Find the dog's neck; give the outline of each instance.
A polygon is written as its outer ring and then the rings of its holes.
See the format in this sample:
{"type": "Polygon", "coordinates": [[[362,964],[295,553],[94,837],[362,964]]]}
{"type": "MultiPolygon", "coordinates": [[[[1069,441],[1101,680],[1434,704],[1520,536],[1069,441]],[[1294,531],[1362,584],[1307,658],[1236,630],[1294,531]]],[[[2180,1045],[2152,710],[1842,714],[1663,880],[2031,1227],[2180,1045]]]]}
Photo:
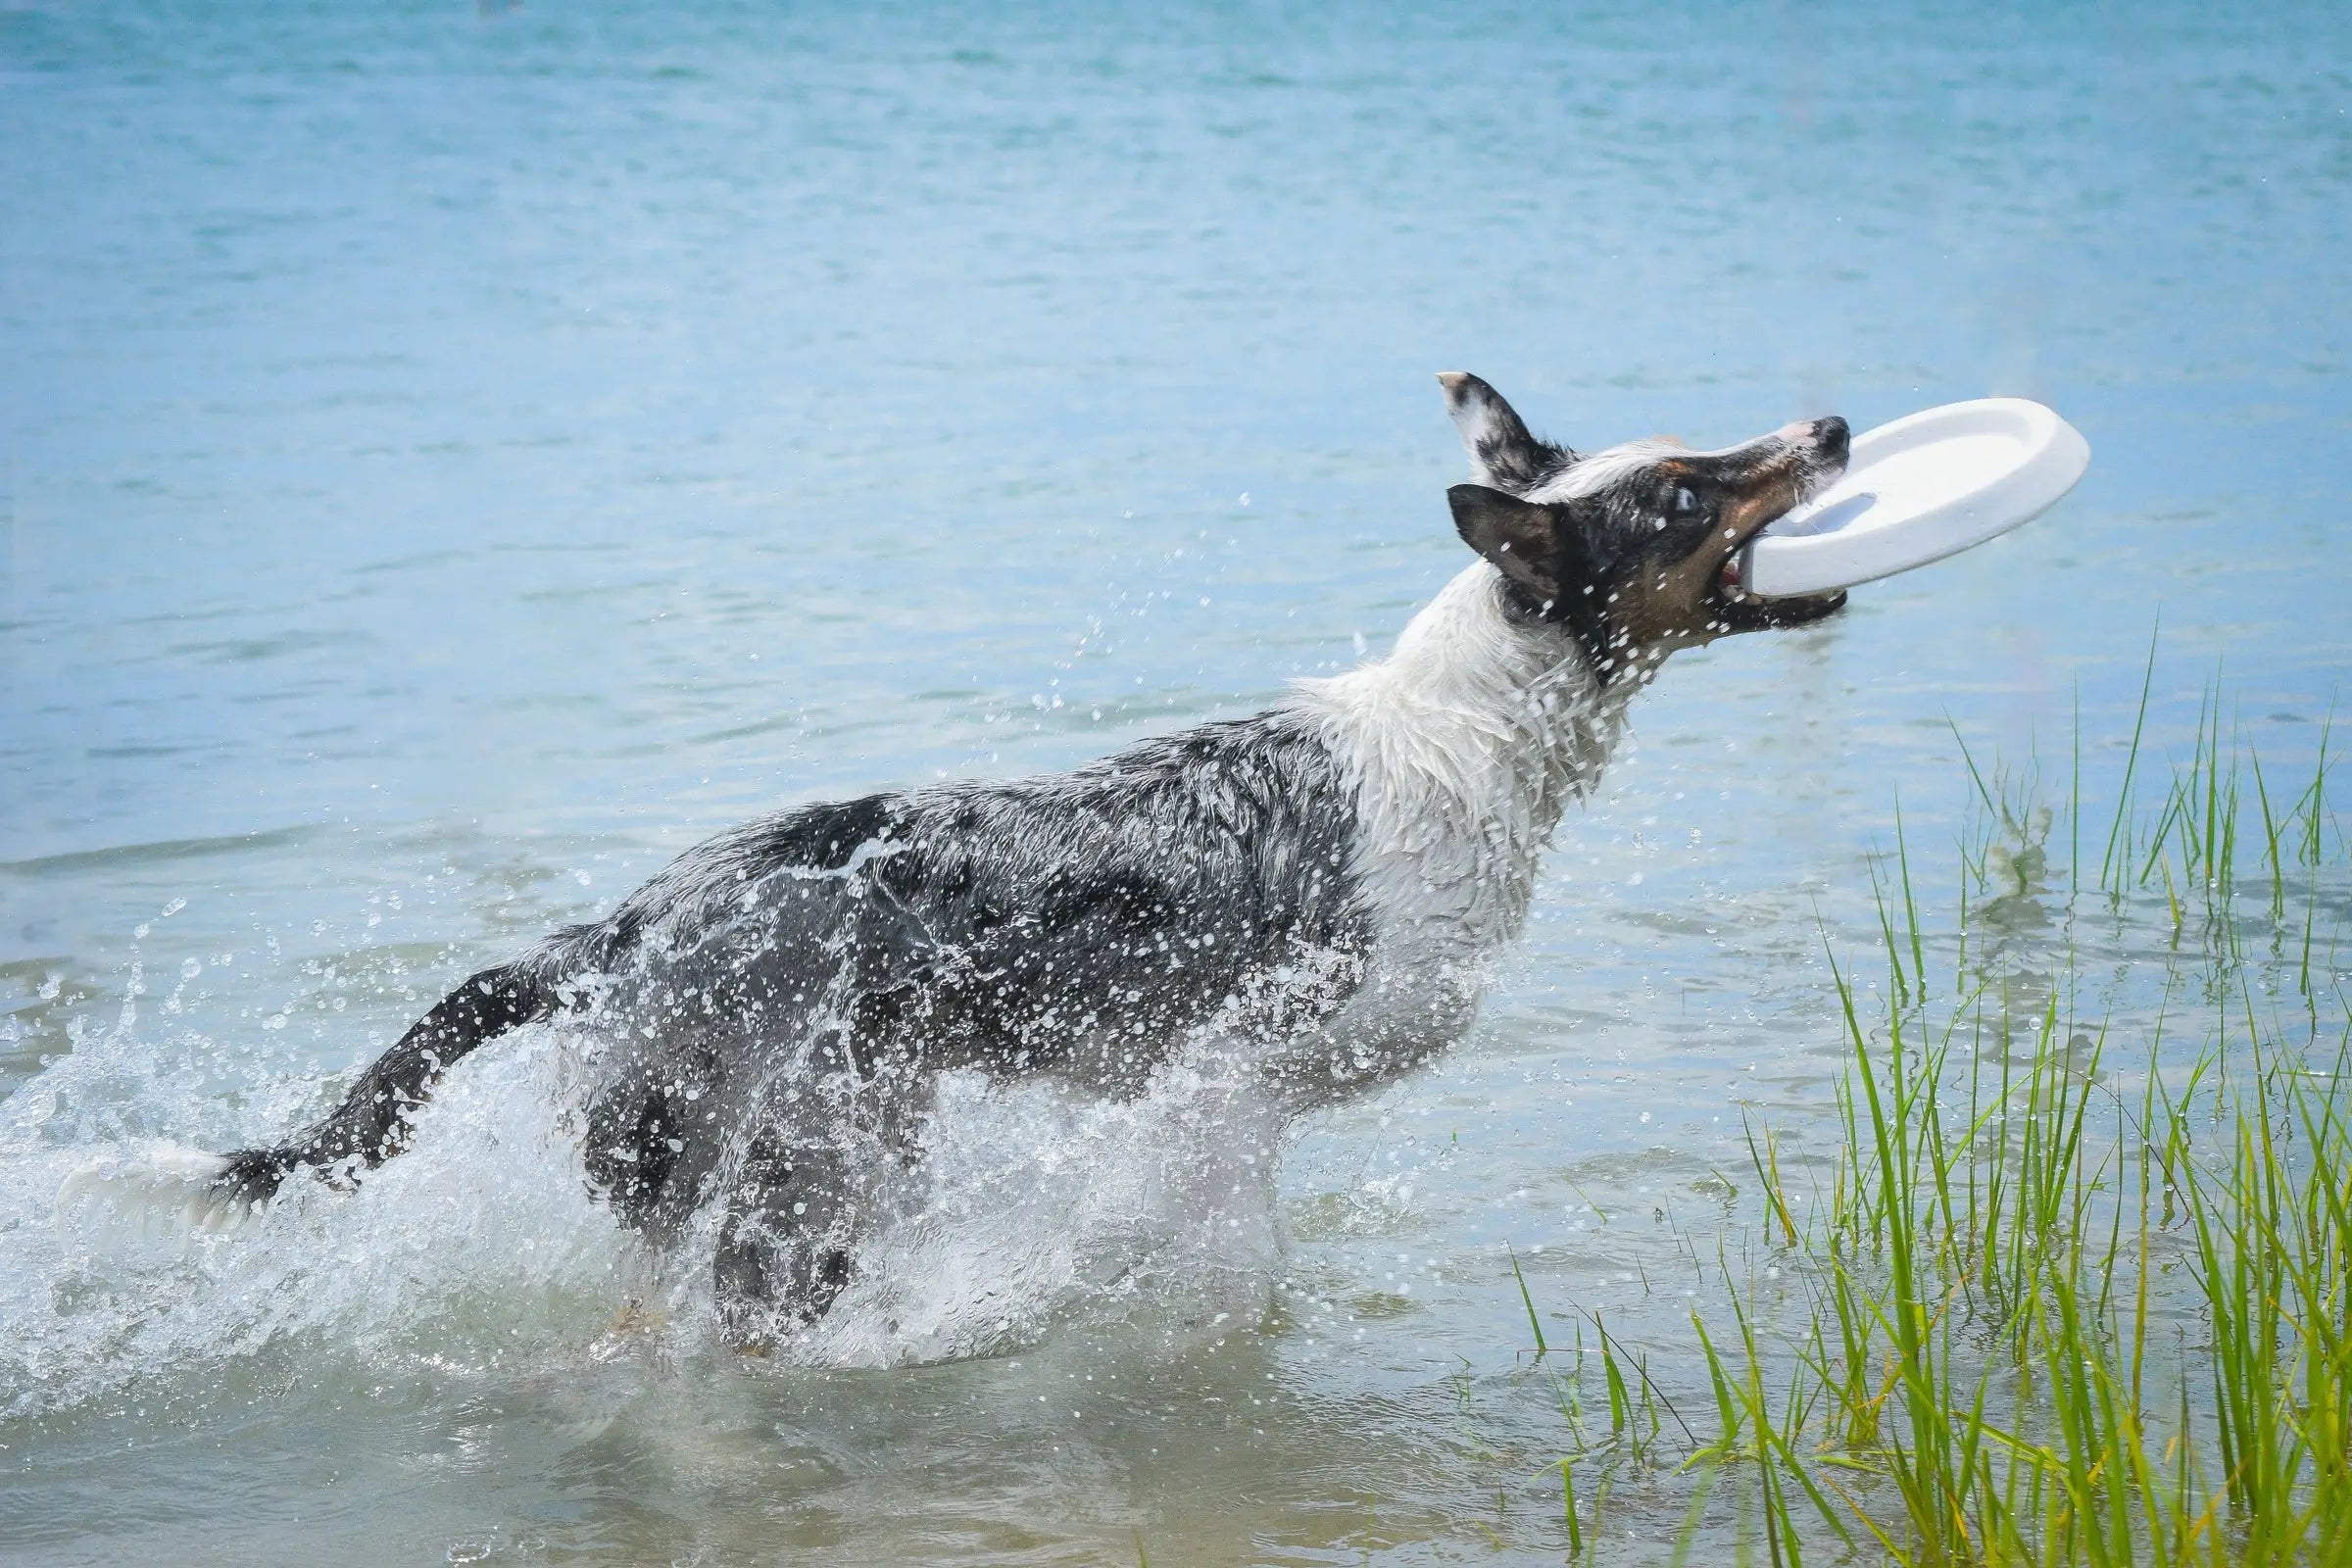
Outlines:
{"type": "Polygon", "coordinates": [[[1405,626],[1391,656],[1335,678],[1302,683],[1301,700],[1318,714],[1330,743],[1352,772],[1362,834],[1354,867],[1364,892],[1388,923],[1450,947],[1482,950],[1512,938],[1523,923],[1538,862],[1566,805],[1595,787],[1623,726],[1626,705],[1642,679],[1599,680],[1581,642],[1560,626],[1526,615],[1510,604],[1499,571],[1482,562],[1462,571],[1405,626]]]}

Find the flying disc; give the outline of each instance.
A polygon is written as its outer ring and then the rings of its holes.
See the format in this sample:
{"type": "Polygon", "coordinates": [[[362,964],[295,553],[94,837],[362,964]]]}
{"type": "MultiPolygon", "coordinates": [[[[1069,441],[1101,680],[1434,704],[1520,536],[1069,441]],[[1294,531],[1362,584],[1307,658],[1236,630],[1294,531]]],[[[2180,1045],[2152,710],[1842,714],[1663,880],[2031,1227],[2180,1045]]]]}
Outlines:
{"type": "Polygon", "coordinates": [[[1883,578],[1944,559],[2031,521],[2070,492],[2086,468],[2090,451],[2084,438],[2055,412],[2029,399],[1990,398],[1938,406],[1876,427],[1854,438],[1846,471],[1836,483],[1771,524],[1741,552],[1738,577],[1744,591],[1764,598],[1812,594],[1883,578]]]}

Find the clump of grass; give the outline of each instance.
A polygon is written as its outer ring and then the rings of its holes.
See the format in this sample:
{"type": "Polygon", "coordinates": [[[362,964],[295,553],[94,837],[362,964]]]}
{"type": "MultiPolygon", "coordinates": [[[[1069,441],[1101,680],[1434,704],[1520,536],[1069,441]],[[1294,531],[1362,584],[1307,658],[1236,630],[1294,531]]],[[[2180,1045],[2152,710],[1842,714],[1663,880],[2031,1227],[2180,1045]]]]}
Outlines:
{"type": "Polygon", "coordinates": [[[1599,1544],[1590,1532],[1598,1527],[1614,1476],[1657,1472],[1696,1449],[1699,1440],[1651,1374],[1646,1356],[1616,1338],[1600,1312],[1584,1314],[1571,1347],[1556,1351],[1545,1344],[1527,1286],[1514,1257],[1513,1272],[1537,1337],[1536,1362],[1548,1382],[1575,1447],[1544,1467],[1560,1475],[1569,1560],[1581,1560],[1599,1544]],[[1586,1410],[1587,1378],[1596,1372],[1602,1396],[1593,1410],[1586,1410]],[[1595,1343],[1589,1348],[1584,1337],[1589,1323],[1595,1343]],[[1579,1491],[1579,1466],[1588,1478],[1584,1492],[1579,1491]],[[1546,1364],[1544,1357],[1560,1355],[1560,1364],[1546,1364]]]}
{"type": "MultiPolygon", "coordinates": [[[[1798,1564],[1808,1542],[1905,1564],[2352,1564],[2352,1011],[2330,980],[2320,913],[2343,907],[2352,858],[2331,813],[2326,732],[2309,781],[2283,797],[2225,714],[2219,681],[2206,689],[2192,749],[2146,810],[2132,800],[2155,769],[2143,754],[2145,695],[2113,816],[2084,860],[2079,743],[2065,837],[2077,858],[2061,877],[2046,864],[2053,813],[2032,808],[2033,783],[1984,772],[1962,748],[1981,816],[1964,848],[1960,923],[1931,943],[1923,931],[1907,845],[1876,887],[1886,986],[1866,988],[1831,954],[1848,1058],[1838,1090],[1829,1186],[1806,1204],[1788,1194],[1779,1134],[1748,1129],[1763,1233],[1779,1272],[1794,1281],[1792,1311],[1735,1289],[1728,1323],[1690,1315],[1713,1396],[1714,1437],[1685,1450],[1704,1489],[1728,1478],[1753,1485],[1768,1560],[1798,1564]],[[2164,966],[2163,1004],[2140,1040],[2073,1017],[2079,897],[2088,894],[2118,951],[2164,966]],[[2073,891],[2040,922],[2056,931],[2021,962],[2021,912],[2057,885],[2073,891]],[[1931,974],[1931,952],[1953,958],[1949,986],[1931,974]]],[[[1568,1460],[1572,1554],[1583,1550],[1568,1460]]]]}
{"type": "Polygon", "coordinates": [[[1853,1052],[1845,1161],[1830,1208],[1795,1249],[1811,1265],[1811,1312],[1796,1341],[1795,1372],[1773,1429],[1750,1314],[1736,1304],[1741,1340],[1732,1353],[1700,1339],[1725,1410],[1726,1446],[1744,1428],[1772,1440],[1717,1452],[1757,1462],[1768,1522],[1781,1534],[1868,1532],[1893,1561],[1924,1563],[2285,1563],[2352,1560],[2352,1133],[2340,1085],[2352,1044],[2340,1037],[2316,1070],[2308,1048],[2267,1034],[2248,1010],[2241,1032],[2208,1047],[2179,1092],[2151,1070],[2137,1109],[2099,1102],[2099,1046],[2070,1054],[2048,1007],[2022,1063],[1987,1095],[1974,1070],[1965,1102],[1946,1080],[1949,1041],[1873,1040],[1840,977],[1853,1052]],[[2151,1291],[2166,1269],[2182,1271],[2204,1320],[2172,1324],[2151,1291]],[[2115,1114],[2113,1138],[2091,1138],[2094,1113],[2115,1114]]]}

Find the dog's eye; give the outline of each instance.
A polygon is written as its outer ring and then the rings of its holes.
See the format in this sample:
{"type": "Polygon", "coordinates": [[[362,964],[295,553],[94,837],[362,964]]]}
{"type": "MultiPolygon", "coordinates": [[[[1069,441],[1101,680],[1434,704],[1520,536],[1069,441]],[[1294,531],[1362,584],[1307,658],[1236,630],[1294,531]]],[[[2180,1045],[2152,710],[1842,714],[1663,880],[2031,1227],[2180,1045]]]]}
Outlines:
{"type": "Polygon", "coordinates": [[[1672,500],[1672,512],[1676,516],[1687,517],[1695,514],[1700,510],[1700,504],[1694,493],[1689,487],[1677,487],[1672,500]]]}

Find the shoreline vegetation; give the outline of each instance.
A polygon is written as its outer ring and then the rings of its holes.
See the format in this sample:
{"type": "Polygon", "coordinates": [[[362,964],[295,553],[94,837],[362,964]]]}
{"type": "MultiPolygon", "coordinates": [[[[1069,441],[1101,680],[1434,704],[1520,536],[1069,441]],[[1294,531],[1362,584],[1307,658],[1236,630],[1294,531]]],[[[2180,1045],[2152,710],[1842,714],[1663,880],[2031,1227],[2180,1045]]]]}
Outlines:
{"type": "Polygon", "coordinates": [[[1969,805],[1953,910],[1939,925],[1922,916],[1920,857],[1903,832],[1872,868],[1879,931],[1875,952],[1829,951],[1847,1056],[1827,1137],[1748,1121],[1735,1211],[1712,1258],[1691,1250],[1719,1293],[1690,1306],[1687,1344],[1631,1346],[1588,1313],[1567,1346],[1546,1342],[1536,1297],[1512,1264],[1535,1342],[1522,1375],[1548,1379],[1568,1434],[1550,1471],[1570,1560],[1605,1560],[1615,1499],[1689,1494],[1673,1560],[1689,1561],[1702,1518],[1732,1516],[1747,1560],[1968,1564],[2328,1564],[2352,1562],[2352,1009],[2341,984],[2352,850],[2331,794],[2333,721],[2287,788],[2226,712],[2220,677],[2207,686],[2189,757],[2168,765],[2146,748],[2147,684],[2114,801],[2084,801],[2079,723],[2064,799],[2042,806],[2039,773],[1984,767],[1954,730],[1969,805]],[[1704,1369],[1698,1388],[1652,1374],[1667,1359],[1704,1369]]]}

